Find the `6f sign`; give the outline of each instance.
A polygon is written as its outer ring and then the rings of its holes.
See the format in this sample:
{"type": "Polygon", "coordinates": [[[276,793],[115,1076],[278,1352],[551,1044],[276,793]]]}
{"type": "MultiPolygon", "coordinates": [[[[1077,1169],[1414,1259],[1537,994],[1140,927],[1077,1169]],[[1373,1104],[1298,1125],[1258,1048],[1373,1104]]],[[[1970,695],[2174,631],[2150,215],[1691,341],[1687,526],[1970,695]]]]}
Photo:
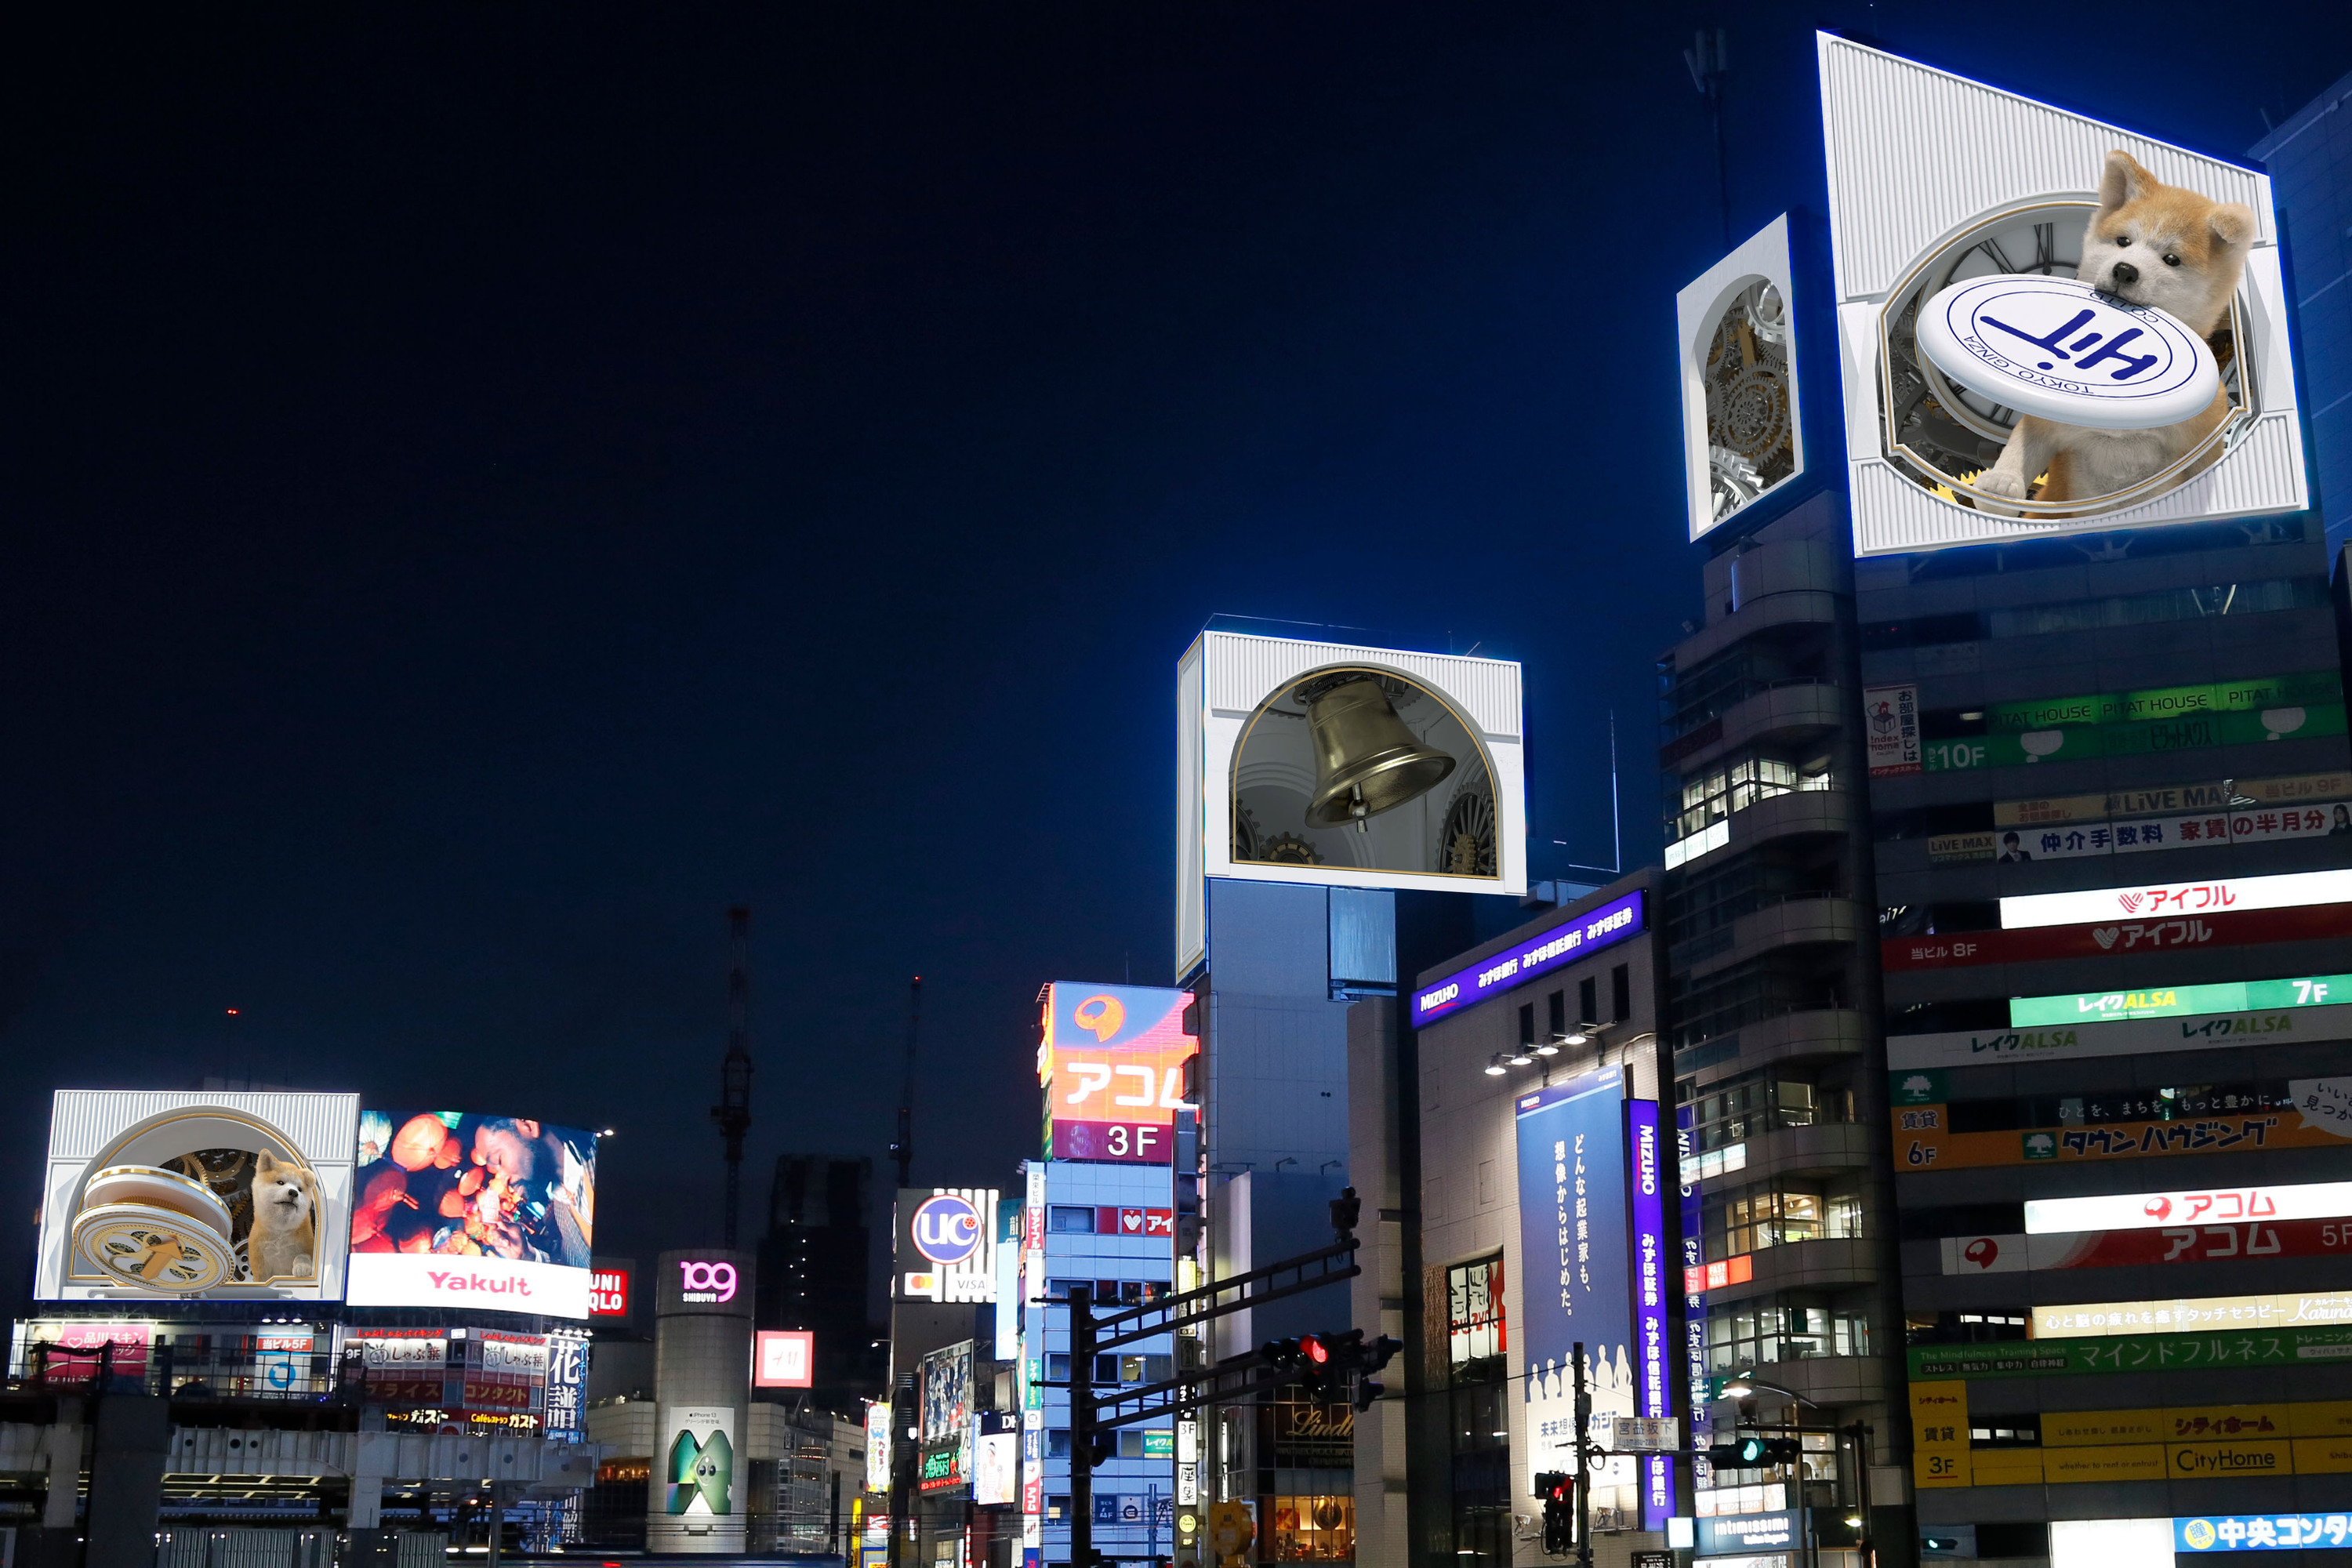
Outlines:
{"type": "Polygon", "coordinates": [[[955,1194],[938,1194],[922,1203],[912,1215],[911,1233],[916,1248],[925,1258],[943,1267],[951,1267],[968,1260],[980,1247],[982,1227],[979,1212],[970,1201],[955,1194]]]}

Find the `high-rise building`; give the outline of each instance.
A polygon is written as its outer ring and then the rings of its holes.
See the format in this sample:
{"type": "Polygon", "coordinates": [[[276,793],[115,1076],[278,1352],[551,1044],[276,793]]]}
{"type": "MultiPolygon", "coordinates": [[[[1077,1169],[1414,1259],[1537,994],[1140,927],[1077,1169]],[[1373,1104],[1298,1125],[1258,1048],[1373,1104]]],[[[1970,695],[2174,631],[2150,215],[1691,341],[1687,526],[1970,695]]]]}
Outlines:
{"type": "MultiPolygon", "coordinates": [[[[2295,358],[2295,304],[2337,310],[2313,284],[2344,271],[2342,191],[2323,192],[2335,123],[2318,104],[2263,144],[2306,216],[2283,226],[2262,174],[1827,34],[1818,38],[1824,168],[1790,170],[1780,217],[1685,289],[1680,302],[1691,537],[1710,546],[1705,612],[1664,665],[1668,1001],[1686,1180],[1699,1189],[1711,1415],[1872,1428],[1864,1522],[1878,1555],[2156,1568],[2184,1553],[2289,1544],[2352,1510],[2337,1319],[2351,1277],[2326,1241],[2351,1215],[2352,1139],[2329,1110],[2352,1026],[2352,773],[2328,556],[2303,447],[2312,431],[2324,466],[2341,374],[2295,358]],[[2308,270],[2284,249],[2333,223],[2308,270]]],[[[1750,1555],[1790,1503],[1800,1540],[1837,1551],[1808,1451],[1801,1495],[1766,1474],[1702,1465],[1697,1560],[1750,1555]]]]}
{"type": "Polygon", "coordinates": [[[2346,76],[2288,118],[2248,153],[2272,178],[2280,222],[2293,252],[2291,275],[2308,404],[2314,478],[2333,563],[2352,542],[2352,75],[2346,76]]]}
{"type": "Polygon", "coordinates": [[[1840,498],[1825,492],[1729,541],[1704,566],[1705,620],[1659,661],[1665,870],[1661,880],[1673,1107],[1689,1219],[1682,1263],[1694,1270],[1685,1351],[1697,1423],[1738,1420],[1741,1402],[1712,1403],[1735,1376],[1748,1376],[1756,1418],[1819,1427],[1801,1458],[1741,1468],[1695,1465],[1693,1505],[1700,1520],[1764,1517],[1811,1506],[1842,1522],[1863,1497],[1825,1430],[1861,1422],[1871,1427],[1877,1535],[1902,1539],[1900,1332],[1877,1028],[1878,996],[1849,545],[1840,498]]]}
{"type": "Polygon", "coordinates": [[[870,1275],[873,1265],[872,1158],[788,1153],[778,1158],[770,1194],[767,1228],[759,1244],[757,1328],[808,1330],[814,1333],[813,1402],[835,1411],[855,1412],[860,1401],[879,1395],[887,1369],[881,1329],[870,1313],[870,1275]]]}

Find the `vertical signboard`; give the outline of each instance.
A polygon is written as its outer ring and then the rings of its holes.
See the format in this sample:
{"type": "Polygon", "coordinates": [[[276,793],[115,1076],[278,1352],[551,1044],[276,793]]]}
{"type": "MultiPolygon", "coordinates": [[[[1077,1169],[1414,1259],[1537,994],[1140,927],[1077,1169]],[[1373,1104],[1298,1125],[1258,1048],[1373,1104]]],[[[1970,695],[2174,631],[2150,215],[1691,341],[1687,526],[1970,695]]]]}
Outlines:
{"type": "MultiPolygon", "coordinates": [[[[1522,1095],[1515,1103],[1527,1321],[1524,1345],[1528,1443],[1527,1489],[1533,1493],[1535,1474],[1559,1468],[1561,1450],[1575,1441],[1573,1346],[1582,1344],[1592,1421],[1605,1431],[1612,1417],[1636,1415],[1634,1348],[1630,1307],[1626,1166],[1622,1072],[1610,1068],[1522,1095]]],[[[1612,1458],[1591,1476],[1594,1529],[1629,1528],[1639,1502],[1631,1461],[1612,1458]]]]}
{"type": "Polygon", "coordinates": [[[1918,773],[1924,769],[1916,686],[1906,685],[1866,688],[1864,692],[1864,739],[1869,774],[1874,777],[1918,773]]]}
{"type": "Polygon", "coordinates": [[[1705,1294],[1692,1286],[1704,1280],[1703,1207],[1698,1184],[1692,1127],[1696,1107],[1687,1103],[1676,1106],[1676,1134],[1681,1258],[1684,1282],[1685,1360],[1694,1440],[1699,1436],[1710,1400],[1706,1342],[1706,1311],[1705,1294]]]}
{"type": "MultiPolygon", "coordinates": [[[[1638,1414],[1659,1419],[1672,1415],[1667,1331],[1666,1274],[1661,1135],[1658,1105],[1653,1100],[1626,1101],[1626,1145],[1629,1158],[1636,1352],[1635,1382],[1638,1414]]],[[[1661,1531],[1675,1510],[1672,1458],[1662,1453],[1640,1459],[1643,1530],[1661,1531]]]]}
{"type": "Polygon", "coordinates": [[[573,1335],[550,1335],[544,1400],[543,1429],[552,1441],[578,1442],[583,1440],[582,1417],[588,1342],[573,1335]]]}

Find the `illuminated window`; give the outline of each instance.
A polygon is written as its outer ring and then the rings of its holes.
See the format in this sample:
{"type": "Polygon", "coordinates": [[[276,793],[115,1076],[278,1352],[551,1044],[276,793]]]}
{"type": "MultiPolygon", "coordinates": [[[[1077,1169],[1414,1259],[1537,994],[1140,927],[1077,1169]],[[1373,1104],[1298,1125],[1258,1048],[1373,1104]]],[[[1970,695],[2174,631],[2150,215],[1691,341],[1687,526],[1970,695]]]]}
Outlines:
{"type": "Polygon", "coordinates": [[[1354,1499],[1345,1494],[1276,1495],[1269,1499],[1273,1526],[1269,1541],[1271,1560],[1277,1562],[1350,1562],[1355,1556],[1354,1499]]]}
{"type": "Polygon", "coordinates": [[[1455,1366],[1505,1353],[1507,1348],[1503,1258],[1499,1256],[1449,1268],[1447,1272],[1449,1362],[1455,1366]]]}

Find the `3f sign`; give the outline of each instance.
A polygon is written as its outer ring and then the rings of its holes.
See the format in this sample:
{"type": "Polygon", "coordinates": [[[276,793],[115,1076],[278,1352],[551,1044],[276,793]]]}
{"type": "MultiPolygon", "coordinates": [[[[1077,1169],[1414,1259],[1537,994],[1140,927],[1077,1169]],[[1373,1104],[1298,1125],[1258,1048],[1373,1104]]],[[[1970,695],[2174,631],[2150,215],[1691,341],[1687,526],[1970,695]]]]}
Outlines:
{"type": "Polygon", "coordinates": [[[1187,1102],[1182,1099],[1182,1066],[1170,1066],[1157,1075],[1150,1066],[1070,1060],[1064,1064],[1077,1081],[1065,1101],[1071,1107],[1079,1107],[1095,1095],[1118,1086],[1126,1090],[1108,1096],[1112,1106],[1173,1110],[1184,1108],[1187,1102]]]}

